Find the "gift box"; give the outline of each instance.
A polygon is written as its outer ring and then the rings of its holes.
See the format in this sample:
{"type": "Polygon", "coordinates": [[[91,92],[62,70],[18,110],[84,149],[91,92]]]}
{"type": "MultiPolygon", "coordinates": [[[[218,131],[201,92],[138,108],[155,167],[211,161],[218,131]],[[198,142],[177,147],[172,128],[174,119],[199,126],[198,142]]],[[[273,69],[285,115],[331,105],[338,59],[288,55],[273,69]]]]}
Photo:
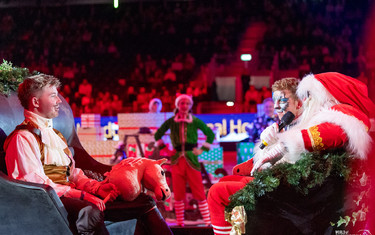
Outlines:
{"type": "Polygon", "coordinates": [[[254,143],[252,142],[239,142],[241,143],[237,143],[237,164],[243,163],[244,162],[252,158],[254,154],[254,143]]]}
{"type": "Polygon", "coordinates": [[[204,151],[201,155],[198,156],[200,162],[201,162],[204,164],[206,171],[214,177],[220,177],[214,173],[216,169],[221,168],[223,168],[223,148],[221,147],[217,147],[219,148],[213,148],[209,151],[208,152],[204,151]]]}
{"type": "Polygon", "coordinates": [[[128,144],[127,147],[127,156],[130,157],[137,157],[137,151],[138,153],[137,145],[135,144],[128,144]]]}
{"type": "Polygon", "coordinates": [[[155,147],[149,147],[149,144],[145,143],[143,143],[143,148],[145,157],[148,158],[153,154],[154,148],[155,147]]]}

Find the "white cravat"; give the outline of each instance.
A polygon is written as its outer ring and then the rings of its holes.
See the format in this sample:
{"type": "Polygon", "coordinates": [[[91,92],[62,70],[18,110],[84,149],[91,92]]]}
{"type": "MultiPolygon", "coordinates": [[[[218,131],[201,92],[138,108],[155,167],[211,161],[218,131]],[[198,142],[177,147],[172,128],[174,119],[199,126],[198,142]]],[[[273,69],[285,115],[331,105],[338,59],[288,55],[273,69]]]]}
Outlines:
{"type": "Polygon", "coordinates": [[[71,161],[69,157],[65,154],[64,149],[68,147],[63,140],[54,132],[53,127],[53,123],[52,119],[48,119],[40,116],[30,111],[26,110],[25,109],[24,113],[26,120],[29,120],[36,124],[41,132],[42,141],[45,145],[45,155],[44,164],[54,164],[58,166],[68,166],[71,161]]]}

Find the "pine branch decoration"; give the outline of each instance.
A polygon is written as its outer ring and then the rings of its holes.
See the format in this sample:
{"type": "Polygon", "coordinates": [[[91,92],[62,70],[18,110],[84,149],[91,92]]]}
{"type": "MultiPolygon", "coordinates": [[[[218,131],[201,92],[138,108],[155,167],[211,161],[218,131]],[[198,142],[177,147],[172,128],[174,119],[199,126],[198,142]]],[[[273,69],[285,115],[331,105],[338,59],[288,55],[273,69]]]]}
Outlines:
{"type": "Polygon", "coordinates": [[[234,207],[243,205],[247,211],[253,211],[255,208],[257,198],[264,196],[266,193],[274,191],[281,183],[293,188],[298,192],[307,195],[310,189],[323,184],[326,178],[330,176],[335,176],[342,177],[347,180],[351,171],[350,164],[352,157],[346,153],[342,154],[326,153],[328,154],[323,155],[315,153],[305,153],[300,160],[294,164],[284,163],[273,166],[272,168],[266,169],[256,173],[254,180],[249,183],[243,188],[230,197],[230,202],[226,209],[227,212],[231,212],[234,207]]]}
{"type": "Polygon", "coordinates": [[[12,63],[7,61],[3,60],[3,62],[0,66],[0,95],[2,95],[9,96],[12,91],[16,91],[18,88],[19,84],[23,82],[24,78],[31,75],[28,69],[26,68],[13,67],[12,63]]]}

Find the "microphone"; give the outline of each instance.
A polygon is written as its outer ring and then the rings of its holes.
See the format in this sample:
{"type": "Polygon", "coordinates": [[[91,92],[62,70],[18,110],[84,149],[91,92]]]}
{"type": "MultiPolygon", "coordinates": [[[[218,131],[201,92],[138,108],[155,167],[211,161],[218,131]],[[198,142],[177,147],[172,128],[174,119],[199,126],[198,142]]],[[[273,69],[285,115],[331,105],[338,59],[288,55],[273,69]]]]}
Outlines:
{"type": "MultiPolygon", "coordinates": [[[[288,125],[294,120],[295,116],[292,112],[288,111],[281,119],[279,126],[279,132],[286,126],[288,125]]],[[[259,148],[262,149],[264,149],[266,147],[267,143],[265,144],[264,140],[262,144],[261,144],[259,148]]]]}

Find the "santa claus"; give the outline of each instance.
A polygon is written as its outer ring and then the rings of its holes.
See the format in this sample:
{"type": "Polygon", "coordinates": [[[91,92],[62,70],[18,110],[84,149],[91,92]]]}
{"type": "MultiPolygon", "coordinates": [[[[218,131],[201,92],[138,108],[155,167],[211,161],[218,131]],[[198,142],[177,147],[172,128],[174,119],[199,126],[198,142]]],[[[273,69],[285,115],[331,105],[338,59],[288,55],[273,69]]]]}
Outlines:
{"type": "Polygon", "coordinates": [[[303,103],[303,113],[297,120],[297,124],[287,131],[278,133],[278,128],[271,127],[264,131],[269,135],[265,135],[268,141],[275,144],[268,145],[264,150],[258,150],[254,157],[254,165],[252,174],[266,163],[276,159],[281,158],[275,163],[285,162],[294,163],[301,158],[301,153],[308,152],[331,150],[337,148],[343,148],[354,156],[361,159],[365,159],[370,149],[371,138],[368,132],[371,126],[370,122],[370,118],[374,117],[375,107],[373,103],[367,96],[367,87],[361,82],[348,76],[339,73],[331,72],[313,75],[312,74],[305,76],[298,86],[297,94],[303,103]]]}
{"type": "MultiPolygon", "coordinates": [[[[299,99],[295,101],[292,94],[287,95],[282,92],[274,92],[273,97],[276,106],[280,106],[278,112],[280,117],[293,107],[297,109],[293,113],[296,117],[287,131],[280,131],[276,123],[265,129],[261,136],[261,143],[267,147],[263,149],[256,146],[254,158],[233,168],[233,174],[242,175],[242,178],[238,176],[230,178],[225,178],[210,189],[208,200],[210,210],[221,216],[212,216],[212,222],[215,234],[229,234],[229,224],[223,220],[224,207],[228,205],[229,201],[228,197],[244,187],[246,182],[251,182],[253,178],[248,176],[262,170],[284,162],[294,164],[307,152],[323,153],[330,151],[343,150],[355,158],[366,159],[370,149],[371,139],[368,133],[371,126],[369,120],[375,116],[375,105],[367,96],[367,88],[364,84],[357,80],[339,73],[330,72],[305,76],[298,86],[296,93],[299,99]],[[301,103],[303,111],[298,108],[301,103]]],[[[298,218],[308,223],[313,217],[307,218],[298,218]]],[[[276,221],[281,221],[278,217],[276,221]]]]}

